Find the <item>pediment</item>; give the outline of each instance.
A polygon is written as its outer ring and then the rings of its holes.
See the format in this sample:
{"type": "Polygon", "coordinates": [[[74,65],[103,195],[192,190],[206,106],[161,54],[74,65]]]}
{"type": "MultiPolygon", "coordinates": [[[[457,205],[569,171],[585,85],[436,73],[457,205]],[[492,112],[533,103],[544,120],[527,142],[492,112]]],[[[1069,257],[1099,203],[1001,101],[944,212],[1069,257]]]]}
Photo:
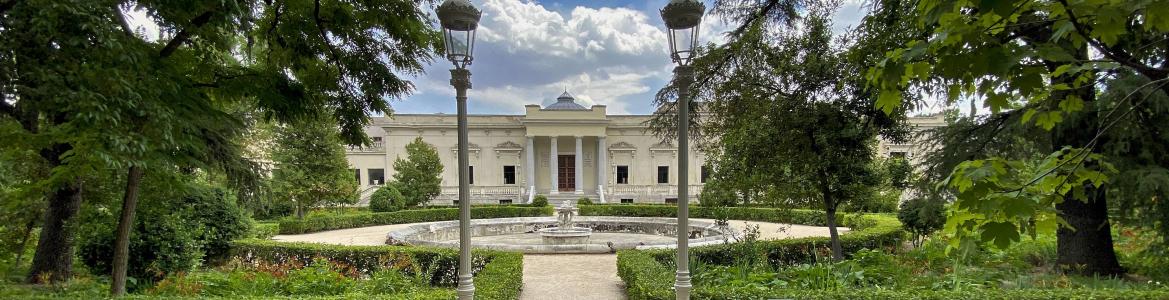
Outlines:
{"type": "Polygon", "coordinates": [[[611,150],[636,150],[635,146],[627,142],[620,142],[610,145],[609,148],[611,150]]]}
{"type": "Polygon", "coordinates": [[[523,146],[517,143],[510,141],[506,141],[496,145],[495,148],[498,150],[522,150],[523,146]]]}

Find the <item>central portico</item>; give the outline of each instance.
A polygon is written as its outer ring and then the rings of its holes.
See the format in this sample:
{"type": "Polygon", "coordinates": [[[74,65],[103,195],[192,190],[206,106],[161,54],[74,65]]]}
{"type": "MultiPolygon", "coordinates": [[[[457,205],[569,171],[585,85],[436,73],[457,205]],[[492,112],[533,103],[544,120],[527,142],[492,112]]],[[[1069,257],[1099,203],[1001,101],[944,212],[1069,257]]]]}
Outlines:
{"type": "MultiPolygon", "coordinates": [[[[592,200],[613,203],[668,203],[677,199],[677,146],[652,135],[645,126],[651,115],[609,115],[605,105],[583,106],[566,90],[548,105],[525,105],[524,114],[507,115],[473,114],[468,116],[468,157],[470,196],[473,202],[481,204],[529,203],[535,195],[546,195],[554,203],[586,197],[592,200]]],[[[430,203],[437,205],[453,204],[458,195],[457,130],[454,115],[439,114],[396,114],[391,117],[375,117],[365,131],[373,141],[372,147],[348,149],[347,156],[355,177],[361,184],[362,204],[376,190],[394,175],[393,163],[398,158],[406,159],[406,145],[419,137],[437,149],[444,169],[441,175],[441,193],[430,203]]],[[[690,152],[689,194],[699,194],[707,172],[700,167],[706,162],[701,152],[690,152]]]]}
{"type": "Polygon", "coordinates": [[[581,195],[586,193],[599,195],[604,189],[606,172],[600,170],[606,170],[606,131],[610,122],[606,116],[606,106],[596,105],[586,108],[576,103],[574,98],[566,90],[554,103],[542,108],[538,105],[525,105],[526,115],[521,121],[524,126],[528,149],[536,149],[526,153],[526,165],[539,167],[528,169],[527,176],[530,188],[541,194],[557,195],[567,193],[581,195]]]}

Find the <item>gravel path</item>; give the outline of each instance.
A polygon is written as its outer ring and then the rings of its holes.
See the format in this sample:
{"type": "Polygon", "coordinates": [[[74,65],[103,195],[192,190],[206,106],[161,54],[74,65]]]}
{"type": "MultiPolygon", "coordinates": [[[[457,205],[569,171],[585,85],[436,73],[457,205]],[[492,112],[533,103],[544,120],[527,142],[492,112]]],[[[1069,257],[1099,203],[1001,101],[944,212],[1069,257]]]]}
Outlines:
{"type": "MultiPolygon", "coordinates": [[[[615,254],[561,254],[539,255],[524,255],[523,280],[524,285],[519,299],[554,299],[559,300],[582,299],[625,299],[624,286],[617,274],[615,254]]],[[[398,224],[337,230],[295,235],[277,235],[272,239],[282,241],[307,242],[346,245],[384,245],[386,236],[389,232],[407,227],[412,224],[398,224]]],[[[759,225],[760,239],[778,239],[817,236],[829,236],[828,228],[824,227],[732,220],[730,225],[741,231],[749,225],[759,225]]],[[[840,234],[847,232],[848,228],[840,227],[840,234]]],[[[698,221],[714,222],[710,219],[692,219],[698,221]]]]}

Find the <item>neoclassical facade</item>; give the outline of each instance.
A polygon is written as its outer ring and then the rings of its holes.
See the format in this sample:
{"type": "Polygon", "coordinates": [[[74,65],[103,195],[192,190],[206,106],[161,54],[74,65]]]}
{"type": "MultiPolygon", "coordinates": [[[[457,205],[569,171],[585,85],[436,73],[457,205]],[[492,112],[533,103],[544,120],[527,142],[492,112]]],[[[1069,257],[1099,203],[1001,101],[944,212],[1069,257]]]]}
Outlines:
{"type": "MultiPolygon", "coordinates": [[[[651,115],[609,115],[602,104],[587,108],[578,104],[569,92],[565,92],[552,104],[546,106],[526,105],[524,115],[472,115],[468,116],[469,132],[469,158],[472,202],[476,204],[526,203],[536,194],[546,195],[553,202],[587,197],[596,202],[653,203],[674,202],[677,197],[677,146],[660,139],[647,132],[645,123],[651,115]]],[[[365,131],[373,141],[372,147],[348,149],[347,158],[361,186],[363,205],[376,188],[392,178],[394,159],[406,157],[405,146],[418,137],[437,148],[444,168],[442,175],[442,193],[432,204],[453,204],[457,197],[457,132],[456,115],[441,114],[397,114],[390,118],[375,117],[365,131]]],[[[709,170],[704,168],[706,157],[700,152],[692,150],[689,169],[690,194],[700,194],[709,170]]],[[[884,155],[903,146],[882,144],[884,155]]]]}

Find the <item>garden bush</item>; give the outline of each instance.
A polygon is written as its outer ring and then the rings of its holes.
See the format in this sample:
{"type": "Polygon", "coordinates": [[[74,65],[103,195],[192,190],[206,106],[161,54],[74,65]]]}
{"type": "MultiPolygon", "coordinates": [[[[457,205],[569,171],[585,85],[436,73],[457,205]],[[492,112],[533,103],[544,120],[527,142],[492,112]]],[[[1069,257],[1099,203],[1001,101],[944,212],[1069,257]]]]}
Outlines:
{"type": "MultiPolygon", "coordinates": [[[[138,207],[129,246],[129,257],[127,275],[142,285],[161,278],[170,273],[188,271],[210,260],[220,260],[229,253],[231,241],[248,235],[251,222],[225,190],[194,184],[179,191],[177,196],[162,196],[169,193],[145,191],[138,207]]],[[[110,273],[117,216],[114,211],[103,215],[100,210],[95,210],[93,215],[85,217],[87,221],[78,234],[78,256],[93,273],[106,274],[110,273]]]]}
{"type": "Polygon", "coordinates": [[[406,199],[398,190],[394,185],[387,185],[380,188],[371,195],[369,205],[370,210],[374,212],[391,212],[400,210],[404,208],[406,204],[406,199]]]}
{"type": "Polygon", "coordinates": [[[912,239],[914,246],[920,246],[925,237],[934,232],[942,228],[946,221],[944,202],[945,200],[919,196],[910,199],[902,203],[898,212],[897,217],[902,223],[906,231],[913,235],[912,239]]]}
{"type": "MultiPolygon", "coordinates": [[[[242,264],[262,268],[311,265],[316,260],[325,259],[335,267],[334,271],[352,277],[372,276],[376,279],[382,271],[394,270],[415,278],[423,278],[418,282],[425,282],[435,287],[454,287],[457,282],[458,254],[457,249],[397,246],[347,246],[306,243],[291,243],[261,240],[241,240],[235,242],[234,257],[242,264]]],[[[516,299],[522,284],[522,253],[481,250],[473,250],[472,272],[475,277],[477,299],[516,299]]],[[[382,283],[399,280],[384,278],[382,283]]]]}
{"type": "Polygon", "coordinates": [[[577,204],[578,206],[583,205],[593,205],[593,202],[587,197],[582,197],[577,200],[577,204]]]}
{"type": "MultiPolygon", "coordinates": [[[[393,212],[367,213],[321,217],[313,217],[302,219],[286,219],[279,221],[280,234],[298,234],[322,231],[371,226],[411,223],[458,220],[458,208],[431,208],[429,209],[405,210],[393,212]]],[[[549,207],[499,206],[471,207],[471,216],[476,219],[520,217],[551,216],[553,210],[549,207]]]]}
{"type": "Polygon", "coordinates": [[[533,200],[533,201],[530,205],[534,207],[541,207],[548,206],[548,200],[546,196],[544,195],[536,195],[533,200]]]}

